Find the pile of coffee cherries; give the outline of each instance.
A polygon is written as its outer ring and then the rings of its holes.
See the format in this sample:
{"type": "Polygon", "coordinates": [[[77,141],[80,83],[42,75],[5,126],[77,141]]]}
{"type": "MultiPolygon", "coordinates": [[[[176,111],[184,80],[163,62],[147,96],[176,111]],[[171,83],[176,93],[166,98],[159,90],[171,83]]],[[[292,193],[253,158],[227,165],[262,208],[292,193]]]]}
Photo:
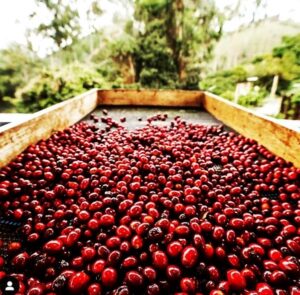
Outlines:
{"type": "MultiPolygon", "coordinates": [[[[130,131],[109,117],[106,112],[102,121],[93,114],[91,122],[81,122],[61,132],[54,133],[49,139],[30,146],[7,166],[0,170],[0,204],[2,217],[20,223],[21,239],[7,244],[7,257],[0,257],[0,282],[7,276],[14,276],[20,283],[19,294],[37,295],[42,294],[110,294],[114,295],[139,294],[191,294],[300,295],[300,170],[274,155],[254,141],[225,130],[222,125],[210,126],[188,123],[178,117],[169,124],[155,124],[166,119],[166,115],[158,115],[150,118],[144,127],[130,131]]],[[[0,239],[0,248],[4,246],[0,239]]]]}

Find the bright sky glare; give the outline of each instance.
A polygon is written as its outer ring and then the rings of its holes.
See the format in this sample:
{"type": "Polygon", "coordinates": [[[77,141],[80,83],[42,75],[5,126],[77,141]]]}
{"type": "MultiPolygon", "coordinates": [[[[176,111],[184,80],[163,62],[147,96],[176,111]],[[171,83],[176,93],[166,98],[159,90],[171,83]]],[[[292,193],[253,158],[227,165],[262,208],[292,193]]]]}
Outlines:
{"type": "MultiPolygon", "coordinates": [[[[26,30],[35,26],[29,18],[29,16],[35,9],[36,5],[34,0],[0,0],[0,48],[5,48],[11,43],[15,42],[25,44],[26,42],[26,30]]],[[[285,20],[289,19],[299,23],[300,9],[300,0],[269,0],[268,10],[268,15],[279,15],[281,19],[285,20]]],[[[99,20],[99,25],[102,27],[112,25],[116,14],[119,16],[126,13],[112,1],[106,0],[101,1],[101,6],[104,11],[104,13],[99,20]]],[[[35,38],[34,42],[35,48],[40,55],[43,56],[48,53],[47,49],[50,45],[40,38],[35,38]]],[[[217,5],[222,9],[228,6],[234,6],[237,0],[216,0],[217,5]]],[[[234,21],[228,22],[225,28],[227,30],[233,30],[241,24],[236,20],[234,21]]],[[[47,19],[48,16],[46,11],[41,11],[36,21],[47,19]]],[[[85,8],[86,1],[84,0],[79,0],[79,7],[85,8]]],[[[248,0],[242,0],[242,3],[245,4],[248,0]]],[[[251,18],[251,15],[245,17],[251,18]]]]}

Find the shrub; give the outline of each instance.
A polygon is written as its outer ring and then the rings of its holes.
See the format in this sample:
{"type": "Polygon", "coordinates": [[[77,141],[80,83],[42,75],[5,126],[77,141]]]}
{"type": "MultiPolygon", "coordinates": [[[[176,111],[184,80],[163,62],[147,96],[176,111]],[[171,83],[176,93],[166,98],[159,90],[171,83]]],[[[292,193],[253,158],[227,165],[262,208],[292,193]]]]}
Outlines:
{"type": "Polygon", "coordinates": [[[263,89],[262,89],[258,91],[253,90],[251,91],[246,95],[240,96],[238,100],[238,104],[245,106],[261,106],[263,101],[267,94],[267,92],[263,89]]]}
{"type": "Polygon", "coordinates": [[[74,65],[68,66],[60,70],[56,69],[48,70],[42,72],[31,80],[22,88],[17,91],[16,96],[17,98],[15,102],[17,108],[19,112],[34,112],[59,102],[63,101],[90,89],[94,88],[107,87],[101,75],[92,69],[88,69],[82,65],[78,64],[74,65]]]}
{"type": "MultiPolygon", "coordinates": [[[[231,70],[222,71],[217,73],[213,75],[211,75],[204,79],[200,82],[200,89],[206,90],[222,96],[225,92],[228,96],[229,92],[234,92],[237,83],[245,81],[247,77],[247,73],[245,69],[242,67],[238,67],[231,70]]],[[[232,96],[230,93],[230,97],[232,96]]]]}

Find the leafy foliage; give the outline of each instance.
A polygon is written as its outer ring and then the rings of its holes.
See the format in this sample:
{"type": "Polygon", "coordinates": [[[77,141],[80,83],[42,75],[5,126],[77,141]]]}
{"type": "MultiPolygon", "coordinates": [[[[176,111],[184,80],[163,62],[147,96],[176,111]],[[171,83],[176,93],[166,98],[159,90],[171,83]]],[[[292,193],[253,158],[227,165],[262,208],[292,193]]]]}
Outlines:
{"type": "Polygon", "coordinates": [[[19,112],[34,112],[70,98],[87,90],[98,87],[106,87],[106,84],[103,78],[94,70],[88,69],[83,65],[78,64],[66,67],[60,70],[58,69],[47,70],[41,73],[30,80],[27,85],[17,91],[15,104],[19,112]]]}
{"type": "Polygon", "coordinates": [[[163,0],[141,0],[135,2],[135,19],[139,22],[141,29],[137,35],[138,45],[138,49],[135,54],[136,74],[137,79],[143,87],[172,88],[176,87],[187,88],[198,88],[198,84],[202,66],[210,59],[213,46],[215,42],[221,36],[222,18],[215,6],[214,1],[187,1],[179,0],[175,1],[163,0]]]}
{"type": "Polygon", "coordinates": [[[172,56],[172,52],[167,43],[166,31],[161,29],[162,21],[154,20],[148,25],[144,34],[139,36],[138,50],[135,55],[137,79],[141,84],[143,86],[153,88],[175,88],[175,84],[177,80],[177,76],[176,67],[172,56]]]}
{"type": "Polygon", "coordinates": [[[300,81],[295,81],[295,83],[292,83],[292,84],[286,94],[291,97],[291,102],[294,103],[300,103],[300,81]]]}
{"type": "Polygon", "coordinates": [[[264,83],[268,83],[270,88],[271,84],[270,82],[274,75],[279,75],[280,79],[279,91],[288,89],[292,81],[296,80],[300,78],[300,33],[299,35],[288,37],[284,37],[280,46],[274,48],[272,54],[257,57],[253,61],[248,67],[249,74],[258,76],[264,83]]]}
{"type": "Polygon", "coordinates": [[[291,56],[297,65],[300,65],[300,34],[299,34],[295,36],[287,36],[283,38],[283,41],[281,45],[273,49],[273,56],[275,57],[282,58],[287,55],[291,56]]]}
{"type": "Polygon", "coordinates": [[[239,104],[247,107],[252,106],[261,106],[265,97],[266,97],[267,93],[265,90],[266,89],[262,89],[258,91],[253,90],[251,91],[246,95],[244,95],[240,96],[238,102],[239,104]]]}
{"type": "MultiPolygon", "coordinates": [[[[70,1],[67,3],[63,0],[36,0],[37,4],[44,6],[51,15],[51,20],[48,22],[39,24],[37,28],[36,27],[36,32],[48,37],[60,48],[72,43],[77,39],[80,32],[79,18],[79,14],[77,10],[73,8],[75,3],[74,4],[74,0],[70,1]]],[[[35,13],[31,16],[34,17],[35,13]]]]}
{"type": "Polygon", "coordinates": [[[37,70],[42,64],[41,60],[37,58],[34,54],[22,48],[21,46],[14,44],[8,48],[0,51],[0,99],[6,96],[10,97],[14,97],[17,88],[25,84],[28,79],[36,74],[37,70]]]}
{"type": "MultiPolygon", "coordinates": [[[[259,76],[260,91],[251,93],[245,97],[240,98],[240,104],[253,105],[260,103],[264,94],[271,89],[273,76],[276,74],[280,76],[278,92],[290,90],[292,81],[300,80],[300,35],[293,37],[286,37],[281,45],[274,49],[272,54],[257,57],[254,61],[228,71],[222,71],[208,76],[199,83],[200,77],[204,77],[206,64],[211,58],[214,45],[221,35],[224,15],[216,8],[214,0],[175,0],[116,0],[134,8],[134,18],[126,23],[122,31],[111,35],[105,34],[97,26],[97,20],[102,11],[98,0],[86,0],[90,8],[84,13],[78,14],[77,9],[78,0],[36,0],[39,5],[47,9],[51,18],[41,23],[35,32],[53,40],[59,50],[42,60],[38,59],[34,54],[17,46],[1,51],[0,68],[0,102],[11,102],[21,111],[32,112],[54,104],[93,87],[154,88],[173,88],[194,89],[199,88],[208,90],[233,101],[236,84],[245,81],[248,76],[259,76]],[[81,39],[80,18],[86,12],[92,34],[81,39]]],[[[293,94],[295,100],[298,100],[298,94],[293,94]]]]}
{"type": "MultiPolygon", "coordinates": [[[[262,102],[263,96],[267,96],[267,91],[271,90],[273,79],[275,75],[279,76],[278,94],[285,93],[291,89],[291,87],[295,81],[300,80],[300,34],[295,36],[282,38],[282,44],[274,49],[272,54],[269,54],[256,57],[251,63],[245,64],[237,68],[227,71],[223,71],[210,75],[201,81],[200,87],[215,93],[229,99],[233,98],[233,94],[237,83],[246,81],[246,78],[252,76],[257,76],[259,79],[257,83],[261,90],[260,92],[251,92],[246,96],[240,98],[239,103],[247,106],[254,105],[258,105],[262,102]]],[[[290,92],[291,95],[295,96],[297,101],[297,93],[293,94],[290,92]]]]}
{"type": "Polygon", "coordinates": [[[247,78],[247,74],[246,70],[242,67],[238,67],[231,70],[222,71],[215,74],[210,75],[204,79],[200,83],[200,89],[204,89],[228,99],[233,101],[235,88],[237,83],[242,82],[247,78]]]}

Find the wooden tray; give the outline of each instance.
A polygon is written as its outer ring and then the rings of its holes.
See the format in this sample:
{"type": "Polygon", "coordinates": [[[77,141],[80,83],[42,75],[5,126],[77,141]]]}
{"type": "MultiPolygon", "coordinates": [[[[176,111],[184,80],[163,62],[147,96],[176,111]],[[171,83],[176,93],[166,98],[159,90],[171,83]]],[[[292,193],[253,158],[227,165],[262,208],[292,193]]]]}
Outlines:
{"type": "Polygon", "coordinates": [[[115,106],[111,111],[113,117],[118,118],[126,115],[128,128],[138,127],[140,123],[136,119],[141,116],[145,118],[158,112],[163,113],[167,112],[169,117],[177,114],[188,120],[202,124],[217,124],[221,122],[246,137],[252,138],[275,154],[293,163],[296,167],[300,167],[300,133],[295,130],[281,125],[274,119],[256,114],[243,107],[234,104],[222,98],[207,92],[195,91],[163,90],[103,90],[93,89],[81,95],[38,112],[21,122],[8,124],[0,127],[0,167],[7,164],[30,145],[47,138],[54,132],[65,128],[85,118],[90,113],[94,111],[97,113],[102,106],[115,106]]]}

